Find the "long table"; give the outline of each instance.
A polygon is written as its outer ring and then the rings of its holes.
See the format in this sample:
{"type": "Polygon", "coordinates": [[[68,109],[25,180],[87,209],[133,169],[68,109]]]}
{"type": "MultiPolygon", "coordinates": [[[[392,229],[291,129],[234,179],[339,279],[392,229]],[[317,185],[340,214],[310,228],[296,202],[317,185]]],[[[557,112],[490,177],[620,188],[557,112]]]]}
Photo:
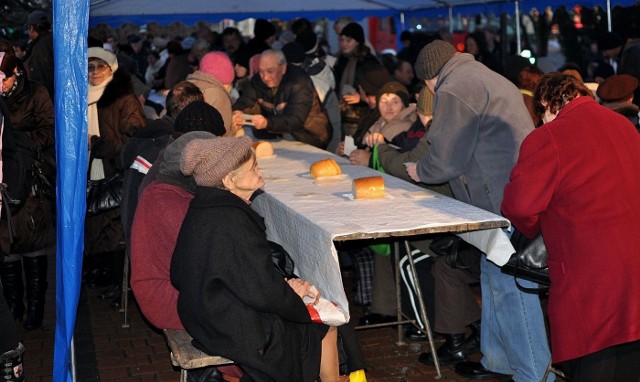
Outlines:
{"type": "Polygon", "coordinates": [[[335,241],[413,236],[432,233],[455,232],[484,252],[490,260],[502,266],[515,250],[501,228],[510,225],[508,220],[492,213],[417,186],[401,179],[381,173],[364,166],[351,165],[347,159],[299,142],[282,140],[273,142],[275,154],[271,157],[257,159],[265,181],[264,193],[254,198],[253,208],[265,218],[268,238],[281,244],[292,256],[296,264],[296,271],[302,278],[310,281],[320,288],[323,296],[336,303],[347,312],[349,307],[342,282],[335,241]],[[381,199],[351,199],[352,179],[380,174],[385,180],[386,197],[381,199]],[[312,179],[308,173],[312,163],[329,157],[336,159],[345,174],[335,177],[312,179]]]}

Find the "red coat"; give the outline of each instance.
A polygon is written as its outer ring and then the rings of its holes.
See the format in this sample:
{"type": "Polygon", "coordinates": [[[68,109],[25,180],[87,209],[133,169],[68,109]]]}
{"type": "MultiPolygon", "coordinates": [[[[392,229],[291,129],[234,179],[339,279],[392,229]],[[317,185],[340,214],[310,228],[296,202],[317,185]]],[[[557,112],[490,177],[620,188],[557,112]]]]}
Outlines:
{"type": "Polygon", "coordinates": [[[190,203],[194,195],[180,187],[172,184],[153,182],[144,190],[137,205],[132,227],[131,250],[131,286],[137,301],[145,317],[155,326],[162,329],[183,329],[177,310],[178,291],[172,285],[170,279],[170,266],[179,233],[190,203]]]}
{"type": "Polygon", "coordinates": [[[522,143],[518,162],[511,174],[511,182],[506,186],[501,211],[522,232],[530,238],[542,231],[548,249],[551,284],[549,295],[548,314],[551,330],[551,345],[554,363],[587,355],[612,346],[640,339],[640,135],[627,119],[599,105],[591,97],[581,97],[572,101],[561,110],[555,120],[533,131],[522,143]]]}

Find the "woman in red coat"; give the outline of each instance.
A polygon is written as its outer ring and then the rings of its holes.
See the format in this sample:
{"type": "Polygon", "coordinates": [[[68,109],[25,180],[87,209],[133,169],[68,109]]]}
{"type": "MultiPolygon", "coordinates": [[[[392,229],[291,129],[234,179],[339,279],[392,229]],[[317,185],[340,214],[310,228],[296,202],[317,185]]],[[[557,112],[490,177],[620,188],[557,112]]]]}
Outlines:
{"type": "Polygon", "coordinates": [[[543,77],[534,94],[535,105],[545,124],[531,133],[522,143],[518,162],[505,189],[501,212],[526,236],[531,238],[541,232],[547,245],[551,287],[549,294],[548,315],[550,323],[553,360],[561,363],[571,381],[638,381],[640,377],[640,262],[640,175],[640,136],[627,119],[597,104],[586,87],[570,76],[552,72],[543,77]]]}

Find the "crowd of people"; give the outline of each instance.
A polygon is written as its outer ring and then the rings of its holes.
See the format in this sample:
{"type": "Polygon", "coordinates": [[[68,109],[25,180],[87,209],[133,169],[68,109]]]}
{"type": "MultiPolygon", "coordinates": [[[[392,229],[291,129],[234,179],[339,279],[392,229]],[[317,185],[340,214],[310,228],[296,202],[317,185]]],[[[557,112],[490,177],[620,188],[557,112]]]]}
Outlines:
{"type": "MultiPolygon", "coordinates": [[[[542,232],[547,246],[551,282],[548,307],[549,337],[538,295],[519,291],[512,278],[470,245],[461,268],[441,256],[439,245],[453,239],[445,234],[412,243],[413,255],[427,266],[422,270],[435,330],[446,338],[437,352],[441,364],[455,364],[456,373],[471,379],[510,378],[515,381],[541,381],[550,362],[561,366],[570,381],[639,381],[640,373],[640,305],[639,258],[633,233],[640,213],[640,178],[633,173],[640,164],[639,97],[640,39],[607,31],[598,38],[600,70],[588,71],[568,62],[546,71],[518,55],[501,61],[494,33],[480,28],[466,36],[463,49],[457,49],[448,34],[402,33],[403,49],[396,54],[378,54],[367,39],[364,28],[354,20],[343,16],[333,23],[340,49],[333,53],[308,19],[295,19],[285,31],[265,19],[256,19],[253,37],[246,41],[238,29],[229,26],[218,34],[206,28],[178,38],[132,34],[119,42],[113,35],[88,37],[88,181],[92,184],[122,183],[121,202],[87,201],[83,280],[88,287],[106,287],[101,296],[119,305],[124,257],[131,258],[131,287],[144,315],[155,328],[186,329],[202,351],[235,360],[237,366],[221,370],[248,380],[301,381],[339,381],[366,367],[350,322],[337,328],[313,322],[302,299],[317,300],[321,296],[310,282],[278,272],[272,261],[273,244],[267,241],[265,222],[251,207],[251,199],[265,185],[249,138],[295,140],[347,157],[351,164],[372,167],[512,220],[507,236],[515,229],[530,238],[542,232]],[[471,353],[481,350],[482,362],[470,362],[471,353]],[[481,284],[481,307],[471,286],[481,284]]],[[[52,25],[44,11],[34,11],[27,20],[30,41],[24,56],[19,44],[0,40],[1,110],[4,184],[0,236],[1,324],[9,333],[1,336],[0,360],[19,367],[24,349],[16,337],[16,321],[30,331],[42,326],[48,257],[55,249],[55,174],[52,25]]],[[[355,303],[365,309],[361,325],[394,320],[396,305],[395,279],[388,244],[343,248],[342,260],[352,263],[357,275],[355,303]]],[[[411,340],[425,340],[424,327],[405,333],[411,340]]],[[[433,355],[424,352],[418,361],[433,366],[433,355]]],[[[210,369],[191,376],[204,380],[212,375],[210,369]]],[[[5,380],[22,380],[5,368],[5,380]]]]}

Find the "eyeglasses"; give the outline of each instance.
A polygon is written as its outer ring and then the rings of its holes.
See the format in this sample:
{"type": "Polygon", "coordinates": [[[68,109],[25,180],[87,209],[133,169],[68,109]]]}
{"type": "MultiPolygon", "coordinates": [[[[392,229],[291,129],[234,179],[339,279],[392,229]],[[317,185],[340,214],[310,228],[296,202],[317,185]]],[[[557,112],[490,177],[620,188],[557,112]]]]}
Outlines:
{"type": "Polygon", "coordinates": [[[109,67],[109,65],[103,63],[100,63],[96,64],[89,64],[88,67],[88,71],[89,73],[93,72],[97,72],[100,73],[106,71],[109,67]]]}

